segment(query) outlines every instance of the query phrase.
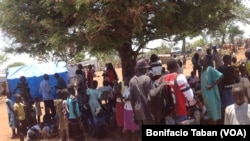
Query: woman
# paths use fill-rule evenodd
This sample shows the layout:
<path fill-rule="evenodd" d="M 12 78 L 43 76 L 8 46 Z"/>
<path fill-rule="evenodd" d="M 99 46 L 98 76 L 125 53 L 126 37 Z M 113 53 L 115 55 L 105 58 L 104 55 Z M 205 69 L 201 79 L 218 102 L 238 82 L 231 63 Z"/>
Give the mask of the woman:
<path fill-rule="evenodd" d="M 128 76 L 124 78 L 124 85 L 123 83 L 124 91 L 122 92 L 124 99 L 125 97 L 124 112 L 124 124 L 125 136 L 126 134 L 125 138 L 128 140 L 131 140 L 135 138 L 138 133 L 139 129 L 139 125 L 134 122 L 134 115 L 132 107 L 130 100 L 130 93 L 129 84 L 130 76 L 129 78 Z"/>
<path fill-rule="evenodd" d="M 223 74 L 214 68 L 210 66 L 208 66 L 208 60 L 207 55 L 201 57 L 201 63 L 202 67 L 201 76 L 201 87 L 202 95 L 207 111 L 207 115 L 209 119 L 209 123 L 212 124 L 216 124 L 219 119 L 221 119 L 221 104 L 219 91 L 218 87 L 218 83 L 222 80 L 223 76 Z"/>

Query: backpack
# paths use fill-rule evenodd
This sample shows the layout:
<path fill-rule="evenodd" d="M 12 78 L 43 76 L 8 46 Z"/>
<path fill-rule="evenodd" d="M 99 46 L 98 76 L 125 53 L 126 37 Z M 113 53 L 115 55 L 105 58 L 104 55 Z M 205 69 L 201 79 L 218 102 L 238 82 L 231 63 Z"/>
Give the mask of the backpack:
<path fill-rule="evenodd" d="M 156 86 L 152 89 L 150 91 L 148 95 L 148 109 L 154 117 L 159 119 L 171 114 L 175 107 L 174 99 L 171 91 L 171 87 L 165 82 L 162 82 L 162 83 L 155 85 Z"/>

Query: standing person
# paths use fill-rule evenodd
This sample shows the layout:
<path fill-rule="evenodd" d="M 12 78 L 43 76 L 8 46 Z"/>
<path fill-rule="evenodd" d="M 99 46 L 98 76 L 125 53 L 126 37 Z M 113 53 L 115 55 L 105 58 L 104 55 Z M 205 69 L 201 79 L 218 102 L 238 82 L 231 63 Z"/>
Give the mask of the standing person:
<path fill-rule="evenodd" d="M 231 65 L 231 62 L 232 60 L 230 55 L 224 55 L 223 58 L 224 65 L 217 69 L 224 75 L 222 76 L 231 76 L 229 77 L 223 77 L 222 81 L 221 82 L 221 95 L 220 95 L 222 110 L 222 117 L 224 117 L 224 113 L 225 107 L 234 103 L 234 101 L 232 93 L 232 87 L 234 84 L 239 82 L 239 75 L 237 74 L 236 73 L 234 69 Z M 223 118 L 222 119 L 223 121 Z"/>
<path fill-rule="evenodd" d="M 137 61 L 135 69 L 135 74 L 131 79 L 129 83 L 130 91 L 130 98 L 135 120 L 135 122 L 138 122 L 140 129 L 140 133 L 141 131 L 141 126 L 144 125 L 154 124 L 155 123 L 152 115 L 149 111 L 147 105 L 147 96 L 149 92 L 153 87 L 153 84 L 151 78 L 148 76 L 146 74 L 150 66 L 149 65 L 144 59 L 140 59 L 142 60 Z"/>
<path fill-rule="evenodd" d="M 40 125 L 41 122 L 42 110 L 41 111 L 42 108 L 40 104 L 40 101 L 38 97 L 37 96 L 34 98 L 35 110 L 36 108 L 37 121 Z"/>
<path fill-rule="evenodd" d="M 28 84 L 26 80 L 26 77 L 25 76 L 21 76 L 20 79 L 20 83 L 19 81 L 16 87 L 13 92 L 15 94 L 18 89 L 19 91 L 19 93 L 22 97 L 24 101 L 24 105 L 25 104 L 27 105 L 30 100 L 32 100 L 32 98 L 30 94 L 30 89 Z"/>
<path fill-rule="evenodd" d="M 34 101 L 32 100 L 31 99 L 28 103 L 28 104 L 25 109 L 27 110 L 25 110 L 26 116 L 26 117 L 28 128 L 30 128 L 35 125 L 37 124 L 36 111 L 35 107 L 32 105 L 34 105 Z"/>
<path fill-rule="evenodd" d="M 168 84 L 169 84 L 176 100 L 175 101 L 176 107 L 177 107 L 174 112 L 173 115 L 175 118 L 176 123 L 178 123 L 187 119 L 188 119 L 188 112 L 186 106 L 186 101 L 188 101 L 189 105 L 192 106 L 196 104 L 194 99 L 194 95 L 192 90 L 190 87 L 184 74 L 178 74 L 178 68 L 179 66 L 177 60 L 173 59 L 169 59 L 167 62 L 167 68 L 169 72 L 169 74 L 165 75 L 162 79 Z M 176 80 L 176 84 L 175 86 L 175 82 Z"/>
<path fill-rule="evenodd" d="M 15 97 L 16 95 L 16 100 L 14 104 L 14 107 L 15 117 L 17 117 L 17 128 L 19 133 L 19 137 L 20 141 L 24 141 L 24 137 L 26 136 L 27 132 L 28 129 L 27 124 L 25 113 L 25 105 L 21 102 L 22 100 L 22 98 L 20 94 L 16 94 Z"/>
<path fill-rule="evenodd" d="M 116 80 L 114 83 L 114 92 L 116 96 L 114 97 L 116 97 L 115 101 L 116 99 L 115 105 L 116 113 L 115 111 L 116 117 L 116 121 L 118 128 L 119 126 L 120 132 L 121 133 L 122 133 L 124 126 L 124 97 L 122 96 L 121 89 L 121 83 L 118 83 Z"/>
<path fill-rule="evenodd" d="M 81 114 L 79 105 L 76 96 L 75 98 L 76 91 L 75 86 L 70 84 L 69 86 L 68 84 L 68 88 L 67 88 L 70 95 L 67 99 L 67 103 L 69 111 L 69 117 L 68 128 L 69 136 L 68 134 L 69 140 L 76 141 L 83 141 L 85 140 L 84 133 L 84 128 L 83 124 L 81 120 Z"/>
<path fill-rule="evenodd" d="M 60 91 L 64 89 L 67 89 L 67 86 L 65 80 L 57 73 L 55 73 L 54 76 L 55 77 L 57 81 L 57 85 L 55 87 L 57 91 Z"/>
<path fill-rule="evenodd" d="M 57 94 L 57 98 L 55 100 L 54 98 L 54 103 L 56 111 L 56 115 L 59 127 L 59 137 L 62 138 L 63 138 L 64 133 L 65 129 L 64 124 L 62 105 L 63 101 L 62 92 L 64 90 L 59 90 Z"/>
<path fill-rule="evenodd" d="M 178 70 L 176 71 L 180 74 L 183 74 L 183 62 L 182 64 L 181 60 L 177 60 L 178 66 Z"/>
<path fill-rule="evenodd" d="M 89 104 L 90 108 L 94 121 L 95 125 L 96 124 L 98 119 L 97 117 L 97 113 L 96 112 L 98 108 L 100 110 L 101 109 L 101 105 L 99 101 L 100 98 L 102 93 L 100 90 L 97 90 L 98 85 L 98 81 L 94 80 L 92 83 L 92 87 L 88 88 L 87 90 L 87 94 L 89 97 Z"/>
<path fill-rule="evenodd" d="M 212 45 L 213 51 L 213 56 L 215 64 L 215 68 L 217 69 L 223 65 L 223 60 L 221 55 L 220 52 L 219 53 L 215 44 L 213 47 Z"/>
<path fill-rule="evenodd" d="M 245 64 L 247 72 L 248 79 L 250 80 L 250 48 L 249 48 L 245 51 L 246 63 Z"/>
<path fill-rule="evenodd" d="M 149 73 L 151 78 L 153 82 L 157 80 L 157 79 L 161 77 L 162 73 L 161 70 L 162 72 L 162 65 L 161 61 L 157 55 L 156 54 L 152 54 L 150 57 L 150 68 Z"/>
<path fill-rule="evenodd" d="M 250 102 L 250 82 L 247 76 L 247 74 L 246 69 L 244 64 L 242 64 L 239 66 L 240 78 L 239 76 L 240 80 L 240 84 L 241 83 L 245 86 L 247 90 L 247 95 L 246 100 L 249 104 Z"/>
<path fill-rule="evenodd" d="M 70 94 L 69 94 L 68 90 L 62 90 L 62 97 L 63 101 L 62 102 L 62 107 L 63 117 L 64 121 L 63 119 L 65 129 L 64 132 L 64 134 L 62 138 L 63 138 L 62 141 L 67 141 L 68 139 L 69 132 L 68 128 L 69 116 L 69 109 L 67 103 L 67 99 Z"/>
<path fill-rule="evenodd" d="M 8 92 L 6 92 L 6 99 L 5 101 L 7 108 L 9 123 L 10 128 L 11 126 L 12 132 L 12 136 L 11 138 L 13 139 L 17 137 L 16 128 L 16 120 L 15 113 L 13 107 L 14 103 L 11 98 L 11 94 Z"/>
<path fill-rule="evenodd" d="M 131 141 L 131 140 L 135 139 L 136 135 L 137 133 L 138 135 L 139 128 L 138 124 L 134 123 L 134 115 L 131 103 L 130 96 L 130 92 L 129 83 L 130 77 L 128 76 L 127 75 L 124 79 L 124 86 L 122 87 L 125 87 L 124 90 L 123 94 L 122 94 L 125 100 L 124 109 L 124 124 L 125 136 L 126 134 L 125 139 L 126 137 L 127 141 Z"/>
<path fill-rule="evenodd" d="M 200 79 L 201 74 L 201 70 L 200 57 L 198 53 L 195 53 L 193 57 L 192 58 L 193 71 L 196 73 L 198 70 L 198 75 Z"/>
<path fill-rule="evenodd" d="M 237 74 L 239 74 L 239 69 L 240 63 L 237 61 L 237 57 L 232 57 L 232 64 L 231 64 Z"/>
<path fill-rule="evenodd" d="M 88 66 L 87 77 L 87 81 L 88 87 L 91 87 L 91 85 L 93 81 L 94 76 L 94 72 L 92 67 L 93 67 L 90 63 Z"/>
<path fill-rule="evenodd" d="M 86 93 L 86 74 L 84 70 L 83 72 L 83 68 L 82 64 L 78 64 L 78 67 L 76 71 L 75 72 L 77 80 L 77 90 L 79 94 L 85 95 Z"/>
<path fill-rule="evenodd" d="M 106 74 L 108 78 L 110 86 L 113 88 L 113 82 L 114 80 L 118 81 L 119 79 L 116 71 L 115 68 L 114 68 L 112 63 L 108 63 L 107 66 Z"/>
<path fill-rule="evenodd" d="M 54 100 L 54 98 L 52 94 L 52 89 L 49 83 L 49 76 L 48 74 L 44 74 L 43 79 L 44 77 L 43 81 L 41 81 L 39 90 L 42 95 L 44 103 L 45 108 L 45 112 L 47 110 L 49 110 L 53 116 L 53 118 L 56 114 L 56 112 L 53 100 Z"/>
<path fill-rule="evenodd" d="M 214 61 L 213 63 L 214 59 L 214 58 L 211 51 L 212 51 L 211 48 L 208 48 L 206 51 L 207 55 L 205 56 L 207 56 L 208 64 L 209 66 L 214 67 Z"/>
<path fill-rule="evenodd" d="M 247 94 L 247 90 L 245 86 L 241 83 L 240 83 L 233 85 L 232 92 L 233 90 L 234 103 L 226 107 L 225 112 L 225 117 L 224 124 L 227 125 L 249 125 L 250 123 L 250 104 L 248 104 L 245 100 L 245 98 Z"/>
<path fill-rule="evenodd" d="M 207 110 L 207 115 L 209 119 L 209 123 L 212 124 L 216 124 L 219 119 L 220 121 L 221 117 L 221 104 L 219 91 L 218 87 L 218 83 L 222 80 L 223 76 L 223 74 L 216 69 L 208 65 L 208 59 L 206 55 L 201 57 L 202 72 L 201 75 L 201 88 L 203 100 Z"/>
<path fill-rule="evenodd" d="M 184 54 L 182 59 L 183 65 L 184 70 L 186 67 L 186 63 L 187 59 L 185 54 Z"/>

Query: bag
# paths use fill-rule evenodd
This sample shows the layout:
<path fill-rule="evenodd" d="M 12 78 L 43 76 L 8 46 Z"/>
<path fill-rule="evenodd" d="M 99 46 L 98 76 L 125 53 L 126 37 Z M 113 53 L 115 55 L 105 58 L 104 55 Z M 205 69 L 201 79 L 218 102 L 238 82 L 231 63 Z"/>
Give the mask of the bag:
<path fill-rule="evenodd" d="M 148 108 L 151 113 L 154 117 L 158 118 L 158 119 L 166 116 L 171 114 L 175 107 L 174 100 L 174 98 L 173 98 L 170 86 L 165 83 L 167 82 L 163 82 L 155 86 L 155 88 L 151 89 L 148 95 Z"/>

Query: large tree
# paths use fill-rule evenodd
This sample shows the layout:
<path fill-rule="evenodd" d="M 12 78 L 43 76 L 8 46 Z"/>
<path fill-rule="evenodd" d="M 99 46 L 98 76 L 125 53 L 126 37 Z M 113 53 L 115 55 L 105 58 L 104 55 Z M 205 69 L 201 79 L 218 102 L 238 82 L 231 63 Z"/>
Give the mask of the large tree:
<path fill-rule="evenodd" d="M 91 53 L 97 52 L 108 53 L 112 51 L 116 51 L 121 59 L 123 74 L 128 73 L 132 73 L 138 56 L 143 48 L 145 48 L 148 42 L 156 39 L 175 40 L 184 40 L 186 36 L 197 34 L 204 30 L 216 30 L 221 25 L 227 21 L 237 17 L 235 10 L 240 4 L 241 0 L 147 0 L 2 0 L 0 9 L 1 15 L 0 21 L 2 30 L 13 40 L 13 45 L 5 50 L 11 52 L 28 53 L 32 56 L 40 56 L 40 58 L 57 57 L 62 58 L 66 56 L 70 58 L 74 57 L 77 53 L 83 50 L 87 51 Z"/>

